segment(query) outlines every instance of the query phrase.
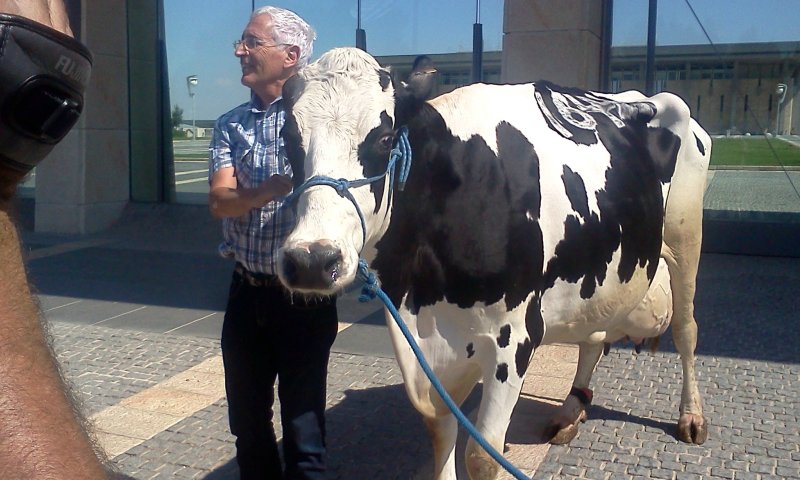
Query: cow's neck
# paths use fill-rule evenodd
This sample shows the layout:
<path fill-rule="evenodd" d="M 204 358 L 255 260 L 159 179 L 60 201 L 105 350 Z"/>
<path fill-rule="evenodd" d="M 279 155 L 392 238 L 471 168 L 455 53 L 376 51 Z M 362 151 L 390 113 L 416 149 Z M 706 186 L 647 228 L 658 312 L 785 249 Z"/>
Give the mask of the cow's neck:
<path fill-rule="evenodd" d="M 505 298 L 509 308 L 522 301 L 535 287 L 536 279 L 527 279 L 521 284 L 511 287 L 508 281 L 518 281 L 508 271 L 541 272 L 541 247 L 532 242 L 523 252 L 508 252 L 509 235 L 523 235 L 541 238 L 538 224 L 529 222 L 524 225 L 514 225 L 508 205 L 505 176 L 519 173 L 507 171 L 482 138 L 476 136 L 465 142 L 452 135 L 441 116 L 431 105 L 425 105 L 408 124 L 413 161 L 405 191 L 395 193 L 390 222 L 385 234 L 376 244 L 377 254 L 371 265 L 378 273 L 384 289 L 396 304 L 408 293 L 408 306 L 412 310 L 444 300 L 467 308 L 478 302 L 489 304 Z M 528 183 L 534 186 L 538 196 L 538 181 Z M 486 183 L 493 178 L 498 181 Z"/>

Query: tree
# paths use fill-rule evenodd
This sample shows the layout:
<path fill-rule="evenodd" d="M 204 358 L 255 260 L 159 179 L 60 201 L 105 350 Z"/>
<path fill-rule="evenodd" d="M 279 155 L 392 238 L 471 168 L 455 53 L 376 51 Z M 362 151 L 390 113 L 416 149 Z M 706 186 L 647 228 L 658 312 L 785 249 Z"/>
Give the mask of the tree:
<path fill-rule="evenodd" d="M 171 117 L 172 128 L 174 129 L 178 128 L 181 123 L 183 123 L 183 109 L 176 104 L 175 104 L 172 110 Z"/>

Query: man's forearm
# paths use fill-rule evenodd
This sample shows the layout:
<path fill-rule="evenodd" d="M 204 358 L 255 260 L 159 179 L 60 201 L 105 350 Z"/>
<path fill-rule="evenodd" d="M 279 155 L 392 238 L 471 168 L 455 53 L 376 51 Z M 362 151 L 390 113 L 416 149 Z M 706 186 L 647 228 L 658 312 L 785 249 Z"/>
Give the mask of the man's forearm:
<path fill-rule="evenodd" d="M 223 187 L 216 187 L 211 190 L 209 194 L 209 206 L 212 216 L 219 219 L 223 218 L 238 217 L 244 215 L 254 208 L 259 208 L 274 199 L 264 193 L 262 190 L 255 188 L 248 189 Z"/>
<path fill-rule="evenodd" d="M 105 479 L 104 470 L 93 449 L 92 444 L 73 407 L 49 346 L 45 331 L 39 319 L 39 311 L 30 293 L 20 251 L 16 230 L 6 210 L 0 206 L 0 302 L 0 478 L 73 479 Z"/>

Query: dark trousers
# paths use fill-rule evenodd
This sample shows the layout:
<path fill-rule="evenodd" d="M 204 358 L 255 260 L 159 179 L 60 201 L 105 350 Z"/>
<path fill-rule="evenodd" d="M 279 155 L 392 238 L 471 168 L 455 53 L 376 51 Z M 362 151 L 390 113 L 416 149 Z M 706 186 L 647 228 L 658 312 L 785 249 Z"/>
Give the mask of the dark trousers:
<path fill-rule="evenodd" d="M 253 286 L 238 273 L 234 273 L 222 331 L 221 345 L 223 356 L 231 433 L 236 436 L 237 459 L 242 479 L 323 479 L 325 475 L 325 419 L 327 366 L 331 347 L 338 329 L 335 298 L 306 303 L 301 296 L 292 297 L 279 285 Z M 283 474 L 272 421 L 273 390 L 276 377 L 278 381 L 285 469 Z"/>

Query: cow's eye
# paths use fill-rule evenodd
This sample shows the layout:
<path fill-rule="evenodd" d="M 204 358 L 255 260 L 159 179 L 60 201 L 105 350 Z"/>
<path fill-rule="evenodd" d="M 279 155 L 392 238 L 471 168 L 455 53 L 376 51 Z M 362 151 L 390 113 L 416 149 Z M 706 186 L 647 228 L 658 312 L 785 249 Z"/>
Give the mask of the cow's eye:
<path fill-rule="evenodd" d="M 393 135 L 389 134 L 385 135 L 380 138 L 379 143 L 380 147 L 384 149 L 389 150 L 392 148 L 393 141 L 394 139 Z"/>

